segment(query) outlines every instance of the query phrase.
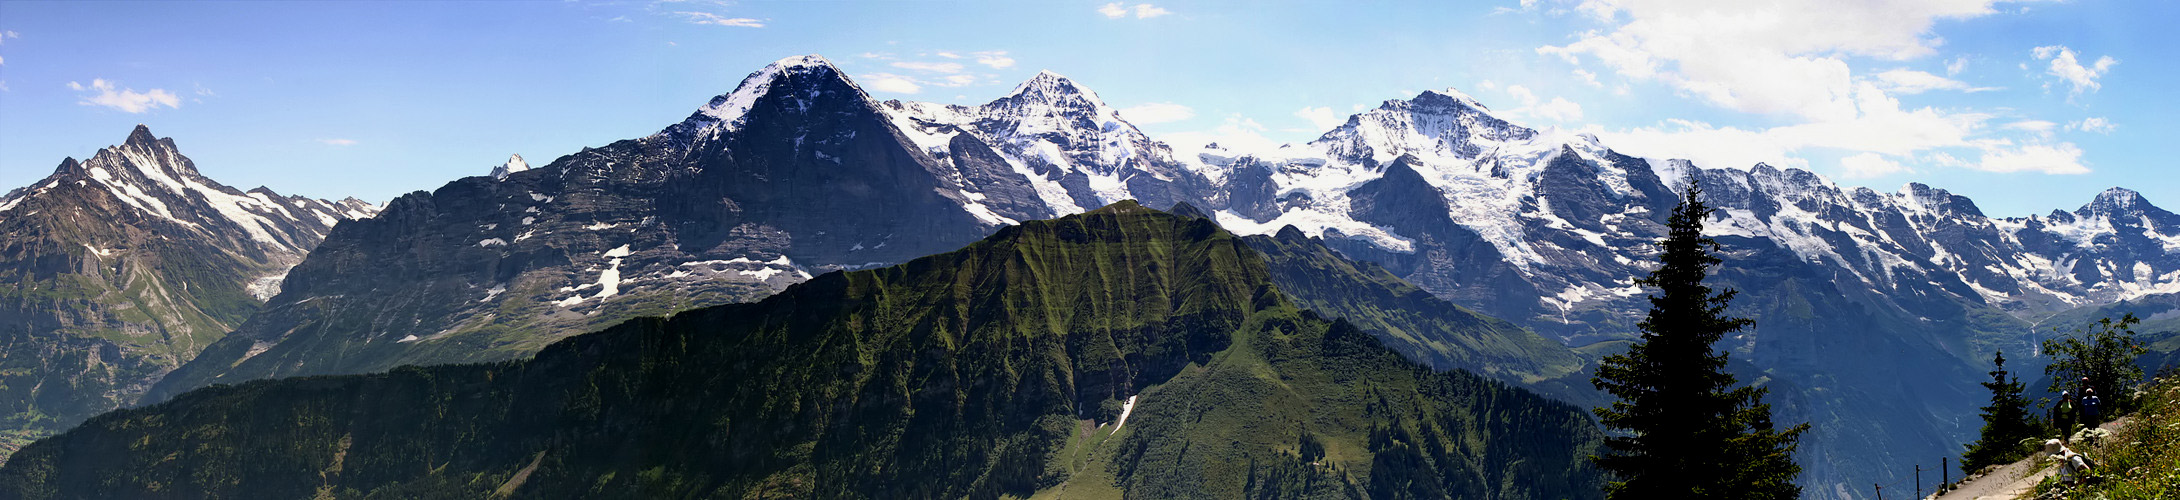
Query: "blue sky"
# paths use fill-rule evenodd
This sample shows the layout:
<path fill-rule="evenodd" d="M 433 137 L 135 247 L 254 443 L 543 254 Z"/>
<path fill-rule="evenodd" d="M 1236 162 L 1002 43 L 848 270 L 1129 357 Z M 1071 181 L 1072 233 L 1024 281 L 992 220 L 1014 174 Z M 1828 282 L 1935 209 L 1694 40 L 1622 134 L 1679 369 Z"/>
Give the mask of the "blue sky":
<path fill-rule="evenodd" d="M 646 135 L 676 121 L 768 62 L 791 55 L 823 53 L 877 97 L 973 104 L 995 98 L 1044 68 L 1093 88 L 1152 135 L 1177 142 L 1305 142 L 1356 110 L 1428 89 L 1456 87 L 1530 126 L 1587 130 L 1631 155 L 1691 158 L 1706 166 L 1744 167 L 1757 161 L 1812 169 L 1846 185 L 1891 191 L 1912 180 L 1970 195 L 1991 215 L 2015 216 L 2077 207 L 2106 186 L 2130 186 L 2168 207 L 2180 208 L 2180 182 L 2165 146 L 2180 133 L 2172 91 L 2180 86 L 2171 21 L 2180 18 L 2180 1 L 2128 1 L 1512 0 L 1501 2 L 846 2 L 684 2 L 0 2 L 0 188 L 28 185 L 68 156 L 81 158 L 122 140 L 135 123 L 174 139 L 206 174 L 232 185 L 320 197 L 355 196 L 376 202 L 486 171 L 516 152 L 537 166 L 581 148 Z"/>

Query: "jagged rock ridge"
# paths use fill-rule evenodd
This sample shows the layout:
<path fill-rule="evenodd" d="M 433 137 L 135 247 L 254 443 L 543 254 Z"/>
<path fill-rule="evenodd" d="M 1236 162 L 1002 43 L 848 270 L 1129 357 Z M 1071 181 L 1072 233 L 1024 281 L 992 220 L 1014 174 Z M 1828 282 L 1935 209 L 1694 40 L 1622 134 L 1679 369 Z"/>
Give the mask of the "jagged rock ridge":
<path fill-rule="evenodd" d="M 51 176 L 0 197 L 0 297 L 0 393 L 0 455 L 104 411 L 135 402 L 154 381 L 218 340 L 281 288 L 285 274 L 340 221 L 370 217 L 378 207 L 352 198 L 336 201 L 282 195 L 263 187 L 242 191 L 206 178 L 170 139 L 157 138 L 139 124 L 122 144 L 102 149 L 87 160 L 64 159 Z"/>

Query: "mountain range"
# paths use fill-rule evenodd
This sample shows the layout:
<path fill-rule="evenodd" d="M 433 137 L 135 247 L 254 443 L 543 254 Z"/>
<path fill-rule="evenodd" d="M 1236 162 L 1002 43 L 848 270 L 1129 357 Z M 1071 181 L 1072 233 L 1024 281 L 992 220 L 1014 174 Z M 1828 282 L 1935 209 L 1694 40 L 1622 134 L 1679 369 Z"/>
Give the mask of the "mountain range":
<path fill-rule="evenodd" d="M 763 300 L 642 319 L 555 343 L 527 361 L 401 368 L 384 374 L 282 379 L 194 391 L 162 404 L 106 414 L 73 431 L 27 447 L 0 470 L 0 491 L 22 498 L 144 497 L 170 490 L 231 497 L 690 497 L 1035 498 L 1601 498 L 1602 478 L 1586 459 L 1602 438 L 1584 409 L 1457 370 L 1437 371 L 1408 359 L 1346 321 L 1325 318 L 1288 300 L 1252 246 L 1204 218 L 1165 214 L 1126 201 L 1086 213 L 1010 226 L 965 248 L 879 269 L 828 273 Z"/>
<path fill-rule="evenodd" d="M 1743 291 L 1733 313 L 1758 319 L 1755 328 L 1726 342 L 1742 378 L 1771 386 L 1782 421 L 1815 423 L 1803 446 L 1804 482 L 1812 498 L 1856 498 L 1859 484 L 1890 481 L 1956 452 L 1971 436 L 1990 350 L 2028 351 L 2040 322 L 2071 321 L 2069 312 L 2180 291 L 2180 219 L 2125 189 L 2108 190 L 2077 210 L 2023 218 L 1988 218 L 1969 199 L 1916 183 L 1892 193 L 1842 187 L 1812 172 L 1762 165 L 1740 168 L 1625 156 L 1589 135 L 1520 126 L 1457 90 L 1429 91 L 1360 112 L 1314 141 L 1259 151 L 1151 140 L 1093 92 L 1058 74 L 1043 71 L 1004 96 L 979 107 L 875 100 L 824 58 L 805 55 L 775 62 L 656 134 L 584 150 L 532 169 L 517 156 L 492 172 L 393 200 L 375 217 L 341 223 L 297 266 L 267 303 L 152 389 L 145 402 L 163 401 L 200 386 L 282 376 L 369 373 L 405 365 L 520 359 L 563 339 L 635 318 L 763 298 L 821 273 L 887 266 L 970 243 L 1004 228 L 1128 200 L 1212 219 L 1263 253 L 1281 290 L 1295 303 L 1348 321 L 1397 350 L 1439 368 L 1461 368 L 1587 405 L 1586 361 L 1622 346 L 1647 304 L 1633 279 L 1647 272 L 1679 186 L 1697 179 L 1720 212 L 1706 227 L 1725 247 L 1717 283 Z"/>
<path fill-rule="evenodd" d="M 339 221 L 371 217 L 378 207 L 352 198 L 336 201 L 281 195 L 264 187 L 243 191 L 207 179 L 170 139 L 159 139 L 140 125 L 120 145 L 104 148 L 86 160 L 64 159 L 50 176 L 0 197 L 0 326 L 0 428 L 0 452 L 10 452 L 34 439 L 71 427 L 87 417 L 133 403 L 157 380 L 227 334 L 281 289 L 284 277 Z"/>

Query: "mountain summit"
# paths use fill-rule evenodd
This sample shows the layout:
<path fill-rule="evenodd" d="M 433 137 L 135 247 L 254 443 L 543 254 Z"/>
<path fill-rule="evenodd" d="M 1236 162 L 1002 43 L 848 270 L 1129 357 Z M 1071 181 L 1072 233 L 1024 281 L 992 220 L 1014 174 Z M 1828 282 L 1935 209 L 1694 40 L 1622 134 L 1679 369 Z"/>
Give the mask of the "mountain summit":
<path fill-rule="evenodd" d="M 156 138 L 147 127 L 138 124 L 122 144 L 102 149 L 87 160 L 64 159 L 52 175 L 0 197 L 0 292 L 0 370 L 0 453 L 10 452 L 30 440 L 70 427 L 90 416 L 133 402 L 156 380 L 220 338 L 282 288 L 285 273 L 342 221 L 373 216 L 378 207 L 351 198 L 339 201 L 284 196 L 262 187 L 242 192 L 204 176 L 170 139 Z"/>

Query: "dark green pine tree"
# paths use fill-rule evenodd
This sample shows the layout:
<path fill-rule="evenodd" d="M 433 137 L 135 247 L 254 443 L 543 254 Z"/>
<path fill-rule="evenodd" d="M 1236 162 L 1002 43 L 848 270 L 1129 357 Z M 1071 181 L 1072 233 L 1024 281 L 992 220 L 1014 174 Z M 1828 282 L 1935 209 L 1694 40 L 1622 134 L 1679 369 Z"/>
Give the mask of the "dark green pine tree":
<path fill-rule="evenodd" d="M 2036 434 L 2027 409 L 2027 399 L 2023 396 L 2024 386 L 2016 377 L 2010 377 L 2004 366 L 2005 359 L 2001 350 L 1994 357 L 1995 371 L 1989 372 L 1993 380 L 1981 384 L 1992 392 L 1991 405 L 1981 408 L 1984 422 L 1979 440 L 1967 445 L 1960 464 L 1963 474 L 1972 474 L 1986 466 L 2011 462 L 2027 455 L 2032 447 L 2023 442 Z"/>
<path fill-rule="evenodd" d="M 1649 297 L 1653 307 L 1639 327 L 1643 336 L 1624 353 L 1604 358 L 1591 382 L 1619 399 L 1609 407 L 1593 409 L 1604 425 L 1621 433 L 1607 439 L 1605 453 L 1591 459 L 1617 477 L 1607 488 L 1609 498 L 1782 499 L 1799 497 L 1800 488 L 1792 483 L 1801 470 L 1791 457 L 1805 423 L 1780 432 L 1771 421 L 1769 405 L 1762 402 L 1765 389 L 1742 386 L 1725 370 L 1728 354 L 1713 347 L 1718 340 L 1751 324 L 1749 319 L 1728 317 L 1724 312 L 1736 292 L 1730 289 L 1715 293 L 1703 283 L 1710 267 L 1722 262 L 1711 254 L 1719 248 L 1716 242 L 1702 235 L 1702 223 L 1712 211 L 1701 200 L 1701 187 L 1690 177 L 1682 202 L 1668 218 L 1669 235 L 1661 242 L 1661 267 L 1637 282 L 1660 291 Z"/>

